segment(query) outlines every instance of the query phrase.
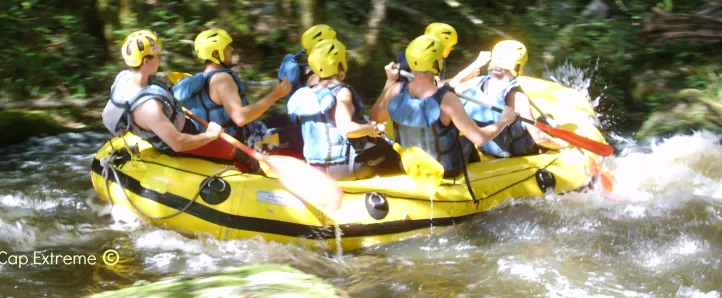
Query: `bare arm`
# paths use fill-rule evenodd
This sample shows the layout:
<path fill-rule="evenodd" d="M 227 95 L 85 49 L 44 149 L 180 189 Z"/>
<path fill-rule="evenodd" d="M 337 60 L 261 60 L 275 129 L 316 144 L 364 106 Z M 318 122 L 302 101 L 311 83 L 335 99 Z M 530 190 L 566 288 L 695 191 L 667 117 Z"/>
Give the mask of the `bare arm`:
<path fill-rule="evenodd" d="M 218 73 L 211 78 L 209 86 L 211 98 L 220 102 L 228 113 L 232 121 L 239 127 L 241 127 L 259 118 L 272 105 L 279 99 L 287 95 L 291 89 L 291 85 L 285 77 L 283 81 L 276 85 L 271 92 L 261 99 L 246 106 L 243 106 L 237 85 L 230 74 L 226 73 Z"/>
<path fill-rule="evenodd" d="M 388 112 L 388 104 L 391 98 L 400 92 L 401 87 L 401 83 L 395 82 L 391 82 L 387 81 L 383 90 L 374 104 L 369 114 L 371 120 L 381 123 L 385 122 L 390 118 L 390 114 Z"/>
<path fill-rule="evenodd" d="M 478 84 L 481 79 L 481 77 L 476 77 L 474 78 L 458 84 L 454 89 L 458 92 L 462 93 L 467 90 L 474 87 Z"/>
<path fill-rule="evenodd" d="M 441 104 L 442 113 L 451 116 L 451 120 L 458 129 L 473 143 L 478 146 L 481 146 L 498 136 L 505 127 L 510 124 L 516 119 L 516 115 L 511 108 L 505 109 L 500 120 L 490 125 L 483 127 L 479 127 L 467 114 L 457 96 L 448 92 L 444 97 Z"/>
<path fill-rule="evenodd" d="M 491 53 L 486 51 L 481 51 L 477 59 L 450 80 L 448 81 L 450 86 L 454 88 L 461 83 L 471 78 L 480 74 L 478 69 L 486 65 L 490 61 Z"/>
<path fill-rule="evenodd" d="M 344 135 L 348 138 L 358 138 L 366 136 L 373 136 L 375 131 L 376 123 L 372 121 L 366 124 L 360 124 L 353 121 L 352 116 L 355 109 L 352 100 L 352 92 L 347 88 L 343 88 L 338 93 L 336 97 L 337 101 L 334 114 L 334 119 L 337 127 L 342 135 Z"/>
<path fill-rule="evenodd" d="M 388 111 L 388 103 L 391 98 L 400 92 L 401 83 L 396 82 L 398 79 L 398 64 L 394 62 L 390 62 L 385 68 L 387 79 L 383 90 L 372 107 L 369 114 L 369 118 L 375 122 L 382 123 L 390 118 Z"/>
<path fill-rule="evenodd" d="M 525 127 L 536 144 L 551 149 L 559 149 L 569 146 L 566 142 L 550 137 L 550 136 L 532 125 L 527 124 Z M 519 115 L 528 119 L 533 119 L 528 96 L 522 92 L 517 91 L 513 93 L 514 109 Z"/>
<path fill-rule="evenodd" d="M 142 128 L 153 132 L 175 152 L 181 152 L 195 149 L 214 141 L 220 134 L 220 127 L 214 123 L 210 123 L 208 130 L 206 132 L 196 135 L 192 135 L 179 132 L 173 124 L 163 113 L 163 107 L 161 103 L 154 100 L 150 100 L 138 107 L 133 113 L 133 121 Z M 177 115 L 180 117 L 183 115 Z"/>

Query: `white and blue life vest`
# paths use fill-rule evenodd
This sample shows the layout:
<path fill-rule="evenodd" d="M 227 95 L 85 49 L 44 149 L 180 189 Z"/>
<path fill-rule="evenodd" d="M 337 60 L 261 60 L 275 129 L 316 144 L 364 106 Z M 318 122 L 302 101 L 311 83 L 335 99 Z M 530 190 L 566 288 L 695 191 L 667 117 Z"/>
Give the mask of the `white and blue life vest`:
<path fill-rule="evenodd" d="M 367 138 L 349 139 L 340 133 L 331 114 L 337 102 L 336 95 L 344 88 L 349 88 L 353 95 L 354 112 L 351 120 L 358 123 L 368 123 L 364 118 L 364 106 L 359 96 L 351 86 L 346 84 L 340 84 L 334 86 L 315 89 L 311 86 L 302 87 L 293 94 L 287 104 L 288 112 L 292 119 L 301 125 L 303 140 L 303 154 L 308 163 L 328 165 L 348 163 L 352 158 L 352 154 L 360 154 L 367 142 Z"/>
<path fill-rule="evenodd" d="M 115 136 L 120 136 L 129 131 L 152 144 L 156 149 L 163 150 L 168 150 L 171 148 L 166 144 L 154 133 L 138 127 L 132 120 L 132 112 L 144 103 L 150 100 L 156 100 L 163 104 L 163 113 L 174 125 L 178 131 L 182 131 L 184 125 L 186 120 L 183 113 L 181 104 L 173 97 L 169 89 L 164 84 L 152 77 L 149 78 L 149 85 L 139 91 L 130 99 L 126 101 L 120 96 L 119 85 L 126 80 L 131 71 L 125 70 L 118 74 L 111 88 L 111 96 L 102 113 L 102 120 L 107 129 Z"/>

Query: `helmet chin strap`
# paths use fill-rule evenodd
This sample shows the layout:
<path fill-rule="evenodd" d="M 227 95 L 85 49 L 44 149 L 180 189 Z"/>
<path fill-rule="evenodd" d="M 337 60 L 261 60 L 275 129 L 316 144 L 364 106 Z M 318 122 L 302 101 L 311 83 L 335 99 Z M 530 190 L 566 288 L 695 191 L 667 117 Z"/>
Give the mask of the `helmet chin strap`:
<path fill-rule="evenodd" d="M 214 59 L 221 63 L 216 63 L 219 65 L 224 68 L 229 69 L 230 69 L 235 66 L 234 64 L 230 64 L 225 62 L 226 61 L 222 61 L 218 58 Z"/>

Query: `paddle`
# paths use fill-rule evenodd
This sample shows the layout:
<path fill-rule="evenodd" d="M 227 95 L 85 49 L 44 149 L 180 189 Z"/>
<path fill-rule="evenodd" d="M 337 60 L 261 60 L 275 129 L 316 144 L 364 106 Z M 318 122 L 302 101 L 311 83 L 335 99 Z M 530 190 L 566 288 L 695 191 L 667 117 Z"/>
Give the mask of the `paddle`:
<path fill-rule="evenodd" d="M 330 176 L 300 160 L 290 156 L 274 155 L 265 155 L 257 151 L 251 149 L 233 137 L 225 133 L 221 133 L 221 138 L 258 161 L 265 164 L 286 189 L 297 197 L 309 203 L 321 211 L 332 210 L 339 210 L 343 195 L 343 191 Z M 206 128 L 208 123 L 198 117 L 188 110 L 184 108 L 185 114 Z"/>
<path fill-rule="evenodd" d="M 236 139 L 222 131 L 220 137 L 237 148 L 265 165 L 287 190 L 297 197 L 310 204 L 315 208 L 322 211 L 333 210 L 338 210 L 342 204 L 343 191 L 335 182 L 335 180 L 328 175 L 300 160 L 289 156 L 273 155 L 265 155 L 257 151 L 251 149 Z M 206 128 L 208 123 L 183 107 L 183 109 L 186 115 Z M 173 83 L 190 74 L 171 72 L 168 76 Z"/>
<path fill-rule="evenodd" d="M 179 80 L 185 77 L 188 77 L 193 76 L 189 73 L 175 72 L 169 72 L 168 75 L 168 77 L 172 84 L 176 84 Z"/>
<path fill-rule="evenodd" d="M 443 166 L 434 158 L 424 150 L 418 147 L 405 148 L 393 140 L 385 133 L 381 133 L 381 138 L 389 144 L 400 156 L 404 170 L 408 176 L 412 177 L 425 192 L 431 194 L 435 193 L 443 178 L 444 170 Z"/>
<path fill-rule="evenodd" d="M 595 159 L 591 161 L 592 164 L 590 168 L 593 175 L 597 176 L 600 180 L 604 189 L 610 192 L 614 191 L 613 190 L 613 185 L 614 179 L 610 173 L 602 169 L 599 164 Z M 529 97 L 529 102 L 532 107 L 543 117 L 550 126 L 555 127 L 559 126 L 553 121 L 551 115 L 544 113 L 538 105 L 536 105 Z M 581 152 L 582 152 L 580 148 L 576 148 Z"/>
<path fill-rule="evenodd" d="M 577 135 L 573 132 L 560 128 L 551 127 L 539 121 L 536 121 L 521 117 L 518 118 L 525 123 L 531 124 L 554 137 L 564 140 L 572 145 L 589 151 L 601 156 L 608 156 L 614 153 L 614 148 L 610 145 L 598 142 L 582 136 Z M 491 105 L 457 92 L 455 92 L 456 95 L 467 100 L 478 104 L 482 106 L 497 112 L 502 113 L 503 109 Z M 399 74 L 410 79 L 416 78 L 413 74 L 403 70 L 401 70 Z"/>

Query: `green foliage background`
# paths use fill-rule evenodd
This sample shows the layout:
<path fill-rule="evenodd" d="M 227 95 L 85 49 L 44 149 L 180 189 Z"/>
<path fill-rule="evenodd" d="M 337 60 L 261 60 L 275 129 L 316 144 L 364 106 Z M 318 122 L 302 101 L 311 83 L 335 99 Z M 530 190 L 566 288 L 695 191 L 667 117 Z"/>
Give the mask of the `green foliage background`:
<path fill-rule="evenodd" d="M 370 103 L 383 86 L 383 66 L 396 56 L 406 43 L 422 33 L 428 22 L 441 21 L 454 25 L 461 39 L 448 61 L 448 73 L 452 75 L 474 59 L 480 50 L 488 50 L 505 36 L 518 39 L 528 46 L 531 56 L 524 74 L 541 77 L 545 71 L 566 62 L 581 68 L 591 68 L 587 75 L 594 78 L 590 87 L 592 97 L 605 93 L 604 109 L 624 120 L 616 124 L 637 127 L 646 116 L 659 107 L 674 101 L 677 90 L 688 88 L 710 90 L 718 101 L 721 50 L 719 41 L 671 40 L 655 47 L 643 36 L 644 14 L 654 6 L 673 12 L 692 12 L 705 8 L 705 1 L 612 0 L 603 1 L 609 8 L 606 17 L 596 18 L 585 15 L 585 7 L 591 2 L 579 0 L 458 1 L 459 6 L 449 5 L 455 1 L 429 0 L 382 0 L 386 13 L 380 27 L 379 40 L 372 49 L 365 46 L 368 20 L 375 1 L 280 0 L 276 1 L 209 0 L 200 1 L 160 0 L 133 1 L 129 0 L 5 0 L 0 6 L 0 19 L 4 43 L 0 50 L 2 84 L 0 88 L 0 99 L 7 101 L 40 98 L 60 99 L 69 97 L 105 99 L 115 74 L 124 68 L 118 50 L 124 36 L 132 31 L 143 28 L 154 30 L 160 35 L 166 52 L 161 71 L 199 72 L 201 65 L 193 56 L 192 41 L 197 33 L 209 27 L 221 27 L 231 32 L 240 62 L 238 70 L 245 80 L 272 79 L 283 55 L 300 49 L 298 38 L 305 28 L 303 18 L 331 25 L 350 50 L 350 75 L 348 80 Z M 475 25 L 465 16 L 473 16 L 483 21 L 482 25 Z"/>

